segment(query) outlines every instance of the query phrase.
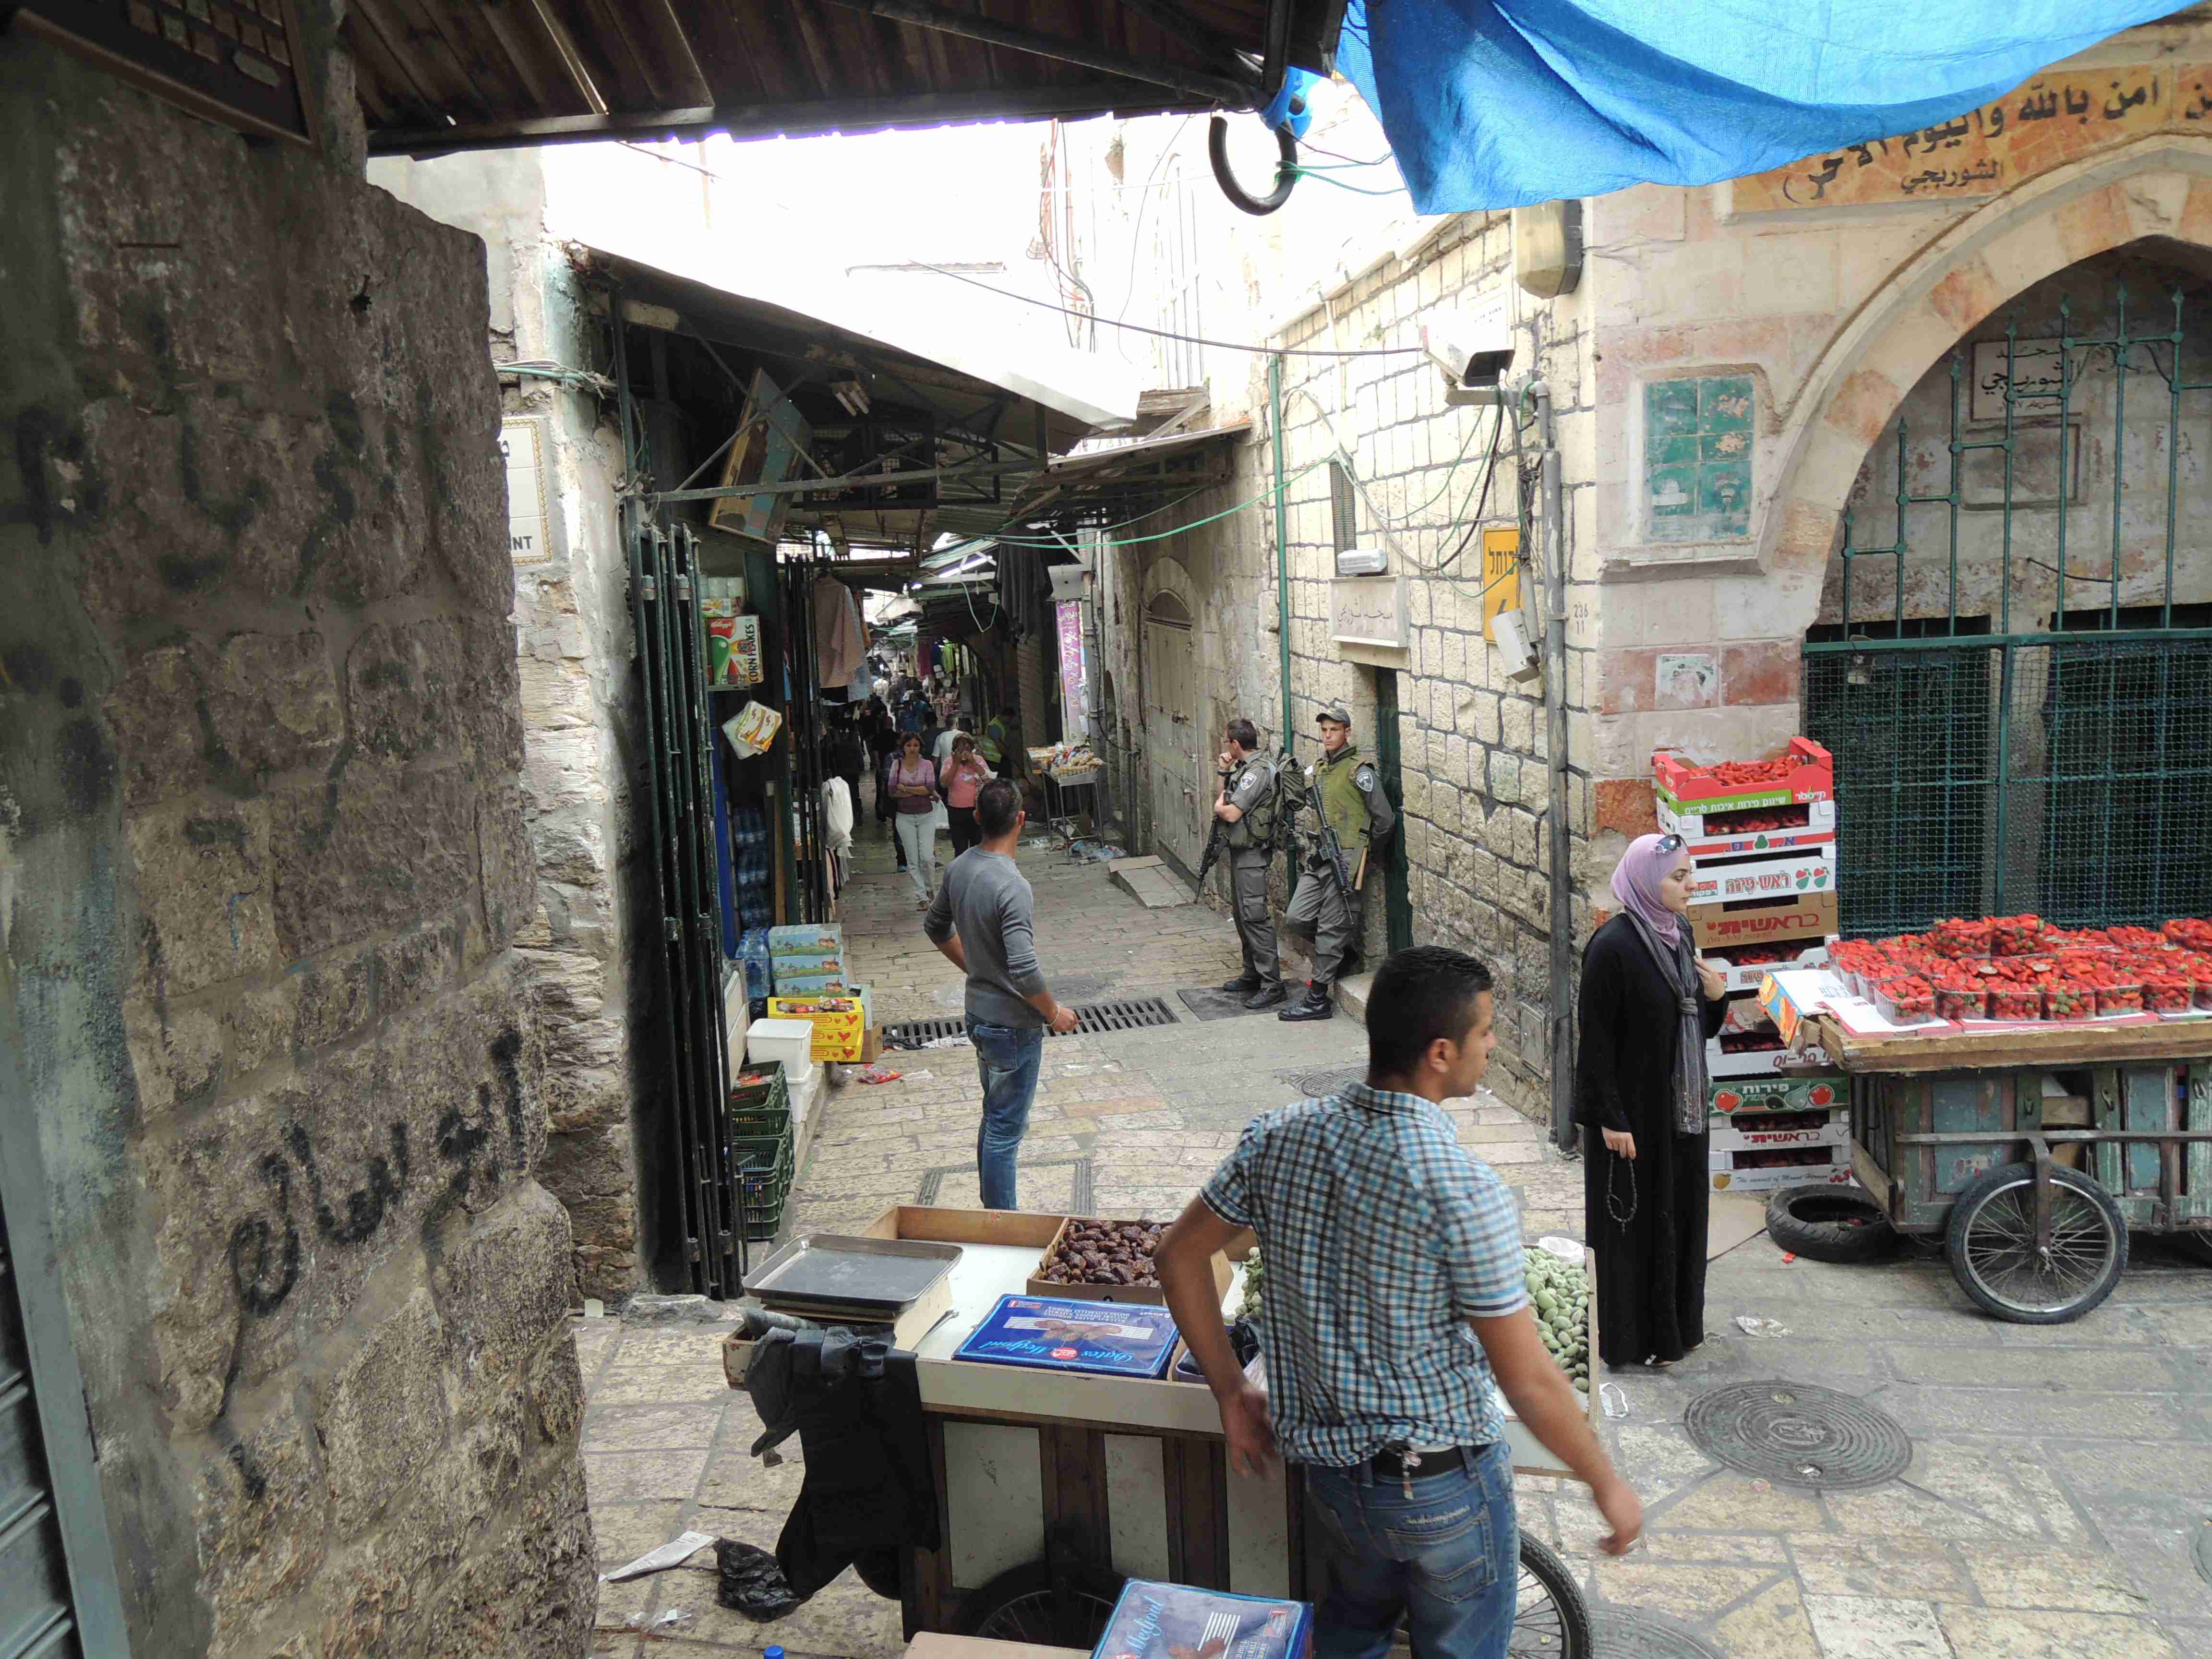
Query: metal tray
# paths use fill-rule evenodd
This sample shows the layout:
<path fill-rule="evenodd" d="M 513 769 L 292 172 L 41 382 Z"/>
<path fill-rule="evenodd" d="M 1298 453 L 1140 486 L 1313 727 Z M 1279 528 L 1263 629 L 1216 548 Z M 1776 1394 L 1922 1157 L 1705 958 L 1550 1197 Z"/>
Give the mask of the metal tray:
<path fill-rule="evenodd" d="M 829 1307 L 845 1311 L 878 1311 L 888 1323 L 950 1271 L 963 1253 L 960 1246 L 946 1243 L 833 1235 L 811 1235 L 793 1238 L 742 1280 L 744 1291 L 765 1301 L 795 1307 Z"/>

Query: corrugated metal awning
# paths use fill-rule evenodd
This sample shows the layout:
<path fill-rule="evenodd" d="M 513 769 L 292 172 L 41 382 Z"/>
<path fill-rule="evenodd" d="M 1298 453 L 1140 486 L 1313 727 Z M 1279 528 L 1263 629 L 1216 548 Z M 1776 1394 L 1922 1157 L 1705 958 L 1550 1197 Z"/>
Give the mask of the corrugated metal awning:
<path fill-rule="evenodd" d="M 622 137 L 802 136 L 969 122 L 1257 107 L 1276 92 L 1286 64 L 1326 73 L 1331 66 L 1345 0 L 349 0 L 342 28 L 355 57 L 372 152 L 421 154 Z"/>

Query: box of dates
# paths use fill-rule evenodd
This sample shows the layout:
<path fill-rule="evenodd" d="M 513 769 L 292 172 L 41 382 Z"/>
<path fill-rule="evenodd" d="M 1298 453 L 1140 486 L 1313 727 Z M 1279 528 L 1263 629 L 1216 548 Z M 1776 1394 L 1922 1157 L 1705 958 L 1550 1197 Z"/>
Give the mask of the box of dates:
<path fill-rule="evenodd" d="M 1167 1229 L 1165 1223 L 1109 1220 L 1070 1217 L 1061 1224 L 1025 1286 L 1030 1296 L 1164 1305 L 1165 1299 L 1152 1265 L 1152 1254 Z M 1225 1255 L 1217 1253 L 1212 1261 L 1218 1296 L 1226 1297 L 1234 1272 Z"/>

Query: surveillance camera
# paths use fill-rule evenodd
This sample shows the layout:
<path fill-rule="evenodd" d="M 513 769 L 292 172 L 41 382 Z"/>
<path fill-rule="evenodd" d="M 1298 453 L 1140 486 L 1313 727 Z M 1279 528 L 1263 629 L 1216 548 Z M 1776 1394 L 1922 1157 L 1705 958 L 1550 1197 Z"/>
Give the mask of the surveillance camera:
<path fill-rule="evenodd" d="M 1424 350 L 1442 370 L 1453 391 L 1496 388 L 1512 363 L 1516 349 L 1513 331 L 1500 296 L 1498 301 L 1474 312 L 1440 314 L 1422 325 L 1421 337 Z"/>

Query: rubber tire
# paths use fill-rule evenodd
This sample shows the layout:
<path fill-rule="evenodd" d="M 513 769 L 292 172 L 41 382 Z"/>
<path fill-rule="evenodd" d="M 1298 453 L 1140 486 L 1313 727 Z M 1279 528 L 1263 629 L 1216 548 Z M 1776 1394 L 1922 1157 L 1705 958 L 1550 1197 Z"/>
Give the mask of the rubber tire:
<path fill-rule="evenodd" d="M 1850 1265 L 1869 1262 L 1887 1255 L 1896 1243 L 1895 1231 L 1874 1199 L 1857 1188 L 1828 1184 L 1808 1184 L 1780 1189 L 1768 1199 L 1765 1221 L 1769 1237 L 1781 1249 L 1816 1262 Z M 1821 1210 L 1850 1212 L 1862 1219 L 1838 1219 L 1820 1214 Z"/>
<path fill-rule="evenodd" d="M 1048 1563 L 1038 1559 L 1006 1571 L 963 1598 L 956 1623 L 957 1634 L 981 1638 L 994 1620 L 1013 1602 L 1051 1590 L 1052 1574 Z M 998 1639 L 1019 1639 L 1046 1646 L 1072 1647 L 1087 1650 L 1096 1647 L 1125 1581 L 1120 1577 L 1086 1565 L 1077 1568 L 1071 1577 L 1079 1595 L 1103 1601 L 1095 1629 L 1059 1628 L 1018 1636 L 1003 1635 Z"/>
<path fill-rule="evenodd" d="M 1946 1232 L 1947 1252 L 1955 1279 L 1972 1300 L 1994 1316 L 2009 1322 L 2033 1325 L 2054 1325 L 2078 1320 L 2106 1299 L 2125 1270 L 2129 1250 L 2129 1230 L 2116 1202 L 2100 1185 L 2079 1171 L 2063 1166 L 2053 1166 L 2053 1182 L 2090 1200 L 2113 1239 L 2112 1265 L 2100 1281 L 2075 1302 L 2052 1310 L 2016 1309 L 1981 1287 L 1966 1266 L 1966 1237 L 1975 1214 L 1994 1194 L 2033 1176 L 2033 1165 L 2019 1163 L 1992 1169 L 1968 1185 L 1954 1203 Z"/>
<path fill-rule="evenodd" d="M 1519 1537 L 1520 1563 L 1522 1570 L 1536 1578 L 1559 1611 L 1565 1644 L 1558 1650 L 1560 1659 L 1592 1659 L 1595 1648 L 1595 1629 L 1587 1601 L 1565 1564 L 1545 1544 L 1524 1532 Z"/>
<path fill-rule="evenodd" d="M 1218 185 L 1231 203 L 1246 214 L 1261 217 L 1273 214 L 1287 202 L 1297 180 L 1296 139 L 1288 125 L 1276 129 L 1279 161 L 1272 190 L 1265 196 L 1256 196 L 1246 190 L 1235 176 L 1227 152 L 1228 125 L 1225 116 L 1217 113 L 1210 118 L 1208 141 L 1209 162 Z"/>

